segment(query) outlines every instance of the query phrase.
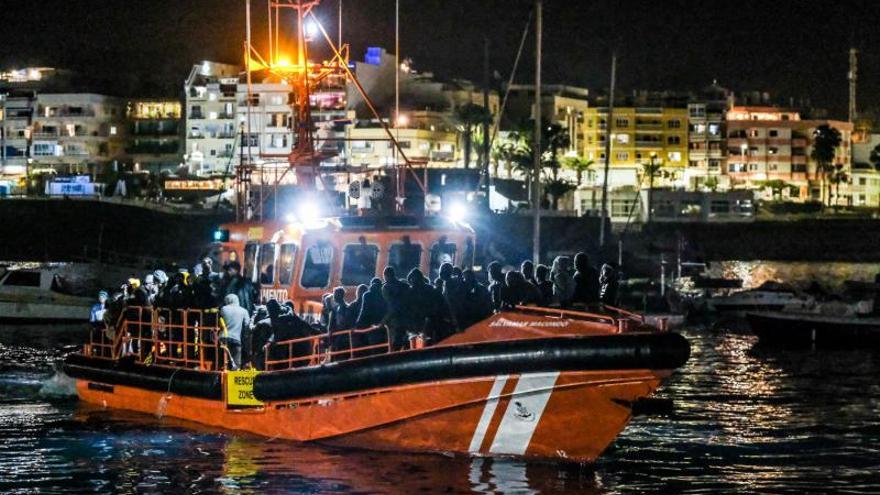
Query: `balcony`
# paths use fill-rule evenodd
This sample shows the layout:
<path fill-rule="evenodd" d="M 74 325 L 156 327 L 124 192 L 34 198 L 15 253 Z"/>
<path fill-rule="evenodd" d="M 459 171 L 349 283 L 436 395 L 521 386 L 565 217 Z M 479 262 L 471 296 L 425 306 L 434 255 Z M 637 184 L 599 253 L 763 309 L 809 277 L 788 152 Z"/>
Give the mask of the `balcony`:
<path fill-rule="evenodd" d="M 140 121 L 132 124 L 129 129 L 131 134 L 135 136 L 173 136 L 178 134 L 179 130 L 179 122 L 175 120 L 169 120 L 167 121 Z"/>
<path fill-rule="evenodd" d="M 430 155 L 432 161 L 438 161 L 449 162 L 454 161 L 454 152 L 448 151 L 433 151 Z"/>
<path fill-rule="evenodd" d="M 85 107 L 73 107 L 69 106 L 53 107 L 48 107 L 40 106 L 38 110 L 38 116 L 45 118 L 60 117 L 64 118 L 69 117 L 95 117 L 96 114 L 93 108 Z"/>
<path fill-rule="evenodd" d="M 166 143 L 156 142 L 138 142 L 126 148 L 126 152 L 129 154 L 151 154 L 155 155 L 166 154 L 176 154 L 179 150 L 179 143 L 176 141 Z"/>

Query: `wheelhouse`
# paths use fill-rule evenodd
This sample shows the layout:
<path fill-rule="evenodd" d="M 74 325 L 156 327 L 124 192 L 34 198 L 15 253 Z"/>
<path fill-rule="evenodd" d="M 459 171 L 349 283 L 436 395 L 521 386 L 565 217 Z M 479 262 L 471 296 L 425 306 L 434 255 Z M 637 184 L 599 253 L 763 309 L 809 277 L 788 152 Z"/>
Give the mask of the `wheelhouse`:
<path fill-rule="evenodd" d="M 310 224 L 273 222 L 228 224 L 221 226 L 220 258 L 224 262 L 238 260 L 242 267 L 242 274 L 260 287 L 260 299 L 291 300 L 303 310 L 305 302 L 319 302 L 323 294 L 343 285 L 351 295 L 359 284 L 369 284 L 372 278 L 381 276 L 385 266 L 393 266 L 398 277 L 403 278 L 414 268 L 419 268 L 432 279 L 436 277 L 441 263 L 448 262 L 467 269 L 473 265 L 475 240 L 473 231 L 469 226 L 440 217 L 415 218 L 411 217 L 352 217 L 348 218 L 331 218 Z"/>

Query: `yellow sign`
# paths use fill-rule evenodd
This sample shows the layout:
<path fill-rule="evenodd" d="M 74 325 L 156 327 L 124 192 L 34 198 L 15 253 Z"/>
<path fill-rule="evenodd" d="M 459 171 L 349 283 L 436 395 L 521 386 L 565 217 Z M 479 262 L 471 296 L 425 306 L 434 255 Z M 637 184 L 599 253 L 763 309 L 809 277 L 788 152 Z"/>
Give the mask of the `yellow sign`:
<path fill-rule="evenodd" d="M 256 241 L 262 240 L 264 231 L 262 226 L 258 226 L 256 227 L 249 227 L 247 234 L 247 240 L 251 241 L 252 240 L 258 240 Z"/>
<path fill-rule="evenodd" d="M 177 180 L 169 179 L 164 182 L 164 188 L 167 190 L 179 190 L 202 191 L 220 191 L 223 187 L 223 179 L 195 180 Z"/>
<path fill-rule="evenodd" d="M 227 405 L 254 406 L 260 406 L 264 404 L 255 398 L 253 391 L 255 377 L 260 373 L 256 370 L 242 370 L 238 371 L 231 371 L 227 372 Z"/>

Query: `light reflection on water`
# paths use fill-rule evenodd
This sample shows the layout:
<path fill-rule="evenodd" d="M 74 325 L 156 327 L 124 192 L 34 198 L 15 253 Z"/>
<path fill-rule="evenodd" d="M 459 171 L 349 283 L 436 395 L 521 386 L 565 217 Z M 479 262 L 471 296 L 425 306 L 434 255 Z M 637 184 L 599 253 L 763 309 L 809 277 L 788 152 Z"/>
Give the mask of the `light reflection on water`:
<path fill-rule="evenodd" d="M 247 493 L 628 493 L 633 491 L 711 493 L 769 492 L 778 493 L 880 493 L 880 354 L 873 352 L 783 352 L 754 347 L 755 337 L 721 331 L 687 330 L 694 351 L 688 366 L 673 377 L 663 392 L 677 401 L 674 417 L 636 418 L 606 454 L 593 466 L 491 459 L 338 450 L 225 432 L 165 418 L 118 411 L 106 411 L 80 404 L 63 394 L 64 386 L 45 359 L 60 356 L 58 349 L 76 339 L 81 329 L 66 332 L 25 331 L 0 327 L 0 493 L 32 492 Z"/>

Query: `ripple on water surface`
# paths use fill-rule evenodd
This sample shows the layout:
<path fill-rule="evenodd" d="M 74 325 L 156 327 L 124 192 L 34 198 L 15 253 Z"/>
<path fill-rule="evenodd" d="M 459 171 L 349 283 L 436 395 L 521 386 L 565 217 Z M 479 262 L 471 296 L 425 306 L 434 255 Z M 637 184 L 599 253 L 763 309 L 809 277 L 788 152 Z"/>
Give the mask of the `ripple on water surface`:
<path fill-rule="evenodd" d="M 0 329 L 0 493 L 58 492 L 205 493 L 627 493 L 635 491 L 709 493 L 880 493 L 880 354 L 872 352 L 783 352 L 759 348 L 750 335 L 692 329 L 686 332 L 694 348 L 690 362 L 669 381 L 662 393 L 676 400 L 676 413 L 670 417 L 636 418 L 604 456 L 592 467 L 511 460 L 342 451 L 214 430 L 166 418 L 116 411 L 106 411 L 75 403 L 66 380 L 57 374 L 53 363 L 82 332 L 80 327 L 54 333 L 45 330 L 28 333 Z"/>

